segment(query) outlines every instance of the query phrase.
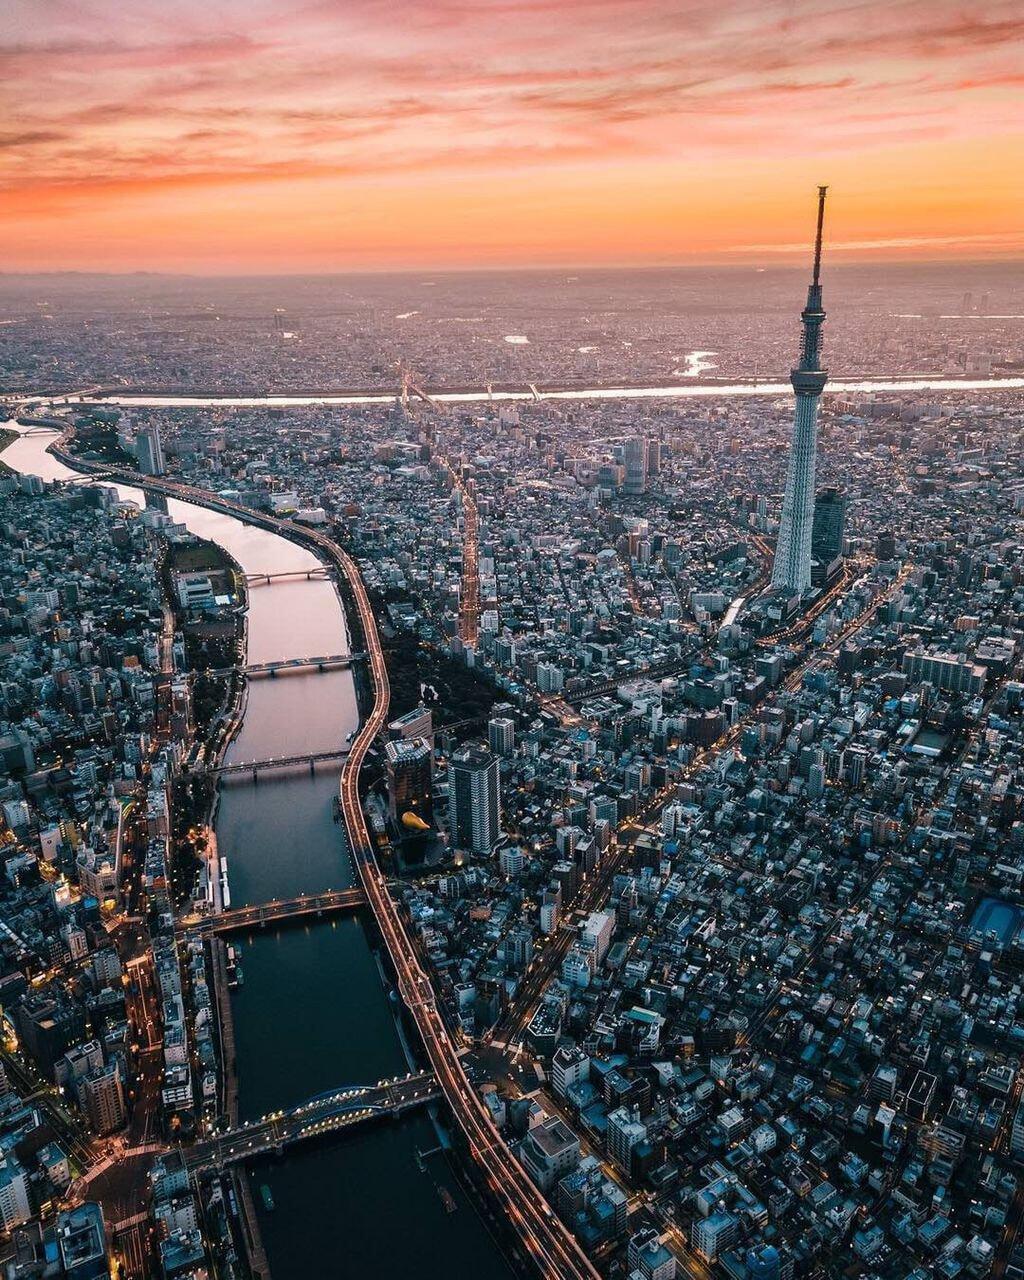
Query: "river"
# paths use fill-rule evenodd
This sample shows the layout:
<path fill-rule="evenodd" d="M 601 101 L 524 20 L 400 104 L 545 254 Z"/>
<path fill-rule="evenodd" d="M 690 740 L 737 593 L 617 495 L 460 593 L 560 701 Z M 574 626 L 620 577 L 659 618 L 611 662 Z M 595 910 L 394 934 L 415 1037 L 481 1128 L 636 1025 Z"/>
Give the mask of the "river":
<path fill-rule="evenodd" d="M 610 386 L 574 389 L 522 390 L 489 390 L 429 391 L 431 400 L 449 404 L 543 400 L 548 401 L 656 399 L 775 396 L 793 395 L 790 382 L 707 383 L 663 386 Z M 76 404 L 80 403 L 152 408 L 293 407 L 324 405 L 391 405 L 395 400 L 395 392 L 357 392 L 311 395 L 221 396 L 215 395 L 201 396 L 136 394 L 126 391 L 118 394 L 17 397 L 20 403 Z M 950 378 L 935 374 L 920 374 L 884 379 L 833 380 L 828 385 L 826 394 L 868 394 L 880 392 L 935 392 L 1024 390 L 1024 377 L 973 379 Z M 699 357 L 715 353 L 694 352 Z M 687 371 L 677 376 L 691 376 Z"/>
<path fill-rule="evenodd" d="M 422 1114 L 295 1150 L 282 1160 L 262 1162 L 248 1172 L 255 1185 L 268 1184 L 276 1207 L 268 1213 L 254 1196 L 274 1280 L 326 1277 L 487 1275 L 503 1279 L 511 1274 L 486 1228 L 441 1155 L 427 1155 L 421 1170 L 415 1154 L 438 1146 L 432 1123 Z M 332 922 L 259 934 L 242 942 L 244 983 L 232 994 L 241 1118 L 252 1118 L 327 1090 L 406 1072 L 406 1060 L 363 920 L 347 916 Z M 236 779 L 223 787 L 216 825 L 220 854 L 227 859 L 233 906 L 351 884 L 355 877 L 332 811 L 339 769 L 318 765 L 318 773 L 263 774 L 258 784 Z M 341 746 L 359 721 L 351 672 L 340 670 L 251 681 L 243 726 L 229 749 L 229 759 L 254 759 Z M 247 649 L 249 662 L 349 651 L 343 608 L 332 582 L 300 579 L 253 587 L 249 594 Z M 248 574 L 309 569 L 318 563 L 312 553 L 275 534 L 172 498 L 167 511 L 197 535 L 220 544 Z M 12 469 L 51 480 L 74 479 L 75 474 L 45 451 L 53 435 L 20 435 L 1 455 Z M 117 484 L 121 496 L 143 505 L 146 497 L 139 489 Z M 458 1208 L 449 1213 L 439 1193 L 447 1189 Z M 24 433 L 15 422 L 0 425 Z"/>

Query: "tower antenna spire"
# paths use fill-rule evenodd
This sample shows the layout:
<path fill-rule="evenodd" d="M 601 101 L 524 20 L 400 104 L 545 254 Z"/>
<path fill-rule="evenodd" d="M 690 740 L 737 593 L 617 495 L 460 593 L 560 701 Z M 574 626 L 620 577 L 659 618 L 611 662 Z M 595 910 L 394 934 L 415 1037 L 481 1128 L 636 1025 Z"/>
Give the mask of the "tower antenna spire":
<path fill-rule="evenodd" d="M 825 201 L 828 186 L 818 186 L 818 205 L 813 274 L 813 285 L 818 286 L 820 282 L 820 270 L 822 246 L 823 225 Z"/>

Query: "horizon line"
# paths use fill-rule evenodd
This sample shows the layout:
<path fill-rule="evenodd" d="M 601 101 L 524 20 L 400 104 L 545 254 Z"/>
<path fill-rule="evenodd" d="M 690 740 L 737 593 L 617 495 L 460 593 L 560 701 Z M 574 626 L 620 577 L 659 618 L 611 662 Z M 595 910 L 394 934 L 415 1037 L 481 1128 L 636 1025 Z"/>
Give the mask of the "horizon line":
<path fill-rule="evenodd" d="M 232 279 L 259 278 L 278 279 L 322 277 L 409 275 L 413 274 L 462 275 L 509 273 L 609 272 L 724 269 L 735 270 L 754 270 L 759 273 L 797 271 L 806 265 L 795 260 L 791 263 L 752 258 L 744 261 L 722 260 L 588 263 L 516 264 L 354 266 L 345 268 L 204 270 L 198 269 L 125 268 L 95 269 L 73 268 L 0 269 L 0 281 L 29 277 L 133 278 L 144 277 L 175 279 Z M 1023 250 L 1019 254 L 963 257 L 943 256 L 920 256 L 894 257 L 883 255 L 852 258 L 830 256 L 828 270 L 883 264 L 887 266 L 1024 266 Z"/>

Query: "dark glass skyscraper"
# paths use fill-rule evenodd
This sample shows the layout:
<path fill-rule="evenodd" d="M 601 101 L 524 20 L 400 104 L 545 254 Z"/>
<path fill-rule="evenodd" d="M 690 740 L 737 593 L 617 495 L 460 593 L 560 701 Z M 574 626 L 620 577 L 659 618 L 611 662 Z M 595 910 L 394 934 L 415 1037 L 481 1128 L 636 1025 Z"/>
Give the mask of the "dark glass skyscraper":
<path fill-rule="evenodd" d="M 846 497 L 836 488 L 826 488 L 815 497 L 812 533 L 812 577 L 815 584 L 829 577 L 829 569 L 841 558 L 845 531 Z"/>

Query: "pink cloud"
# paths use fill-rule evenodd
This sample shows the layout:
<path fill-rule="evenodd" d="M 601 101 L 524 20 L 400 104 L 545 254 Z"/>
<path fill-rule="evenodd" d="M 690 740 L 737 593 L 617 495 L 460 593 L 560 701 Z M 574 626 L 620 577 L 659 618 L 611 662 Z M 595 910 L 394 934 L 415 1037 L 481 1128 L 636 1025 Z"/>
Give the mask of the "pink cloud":
<path fill-rule="evenodd" d="M 216 7 L 178 0 L 140 12 L 108 0 L 94 0 L 87 20 L 74 4 L 54 2 L 44 23 L 33 0 L 11 0 L 14 16 L 0 45 L 0 75 L 5 81 L 2 186 L 47 183 L 64 187 L 105 178 L 146 182 L 215 173 L 221 181 L 307 168 L 318 173 L 402 172 L 418 168 L 562 164 L 569 157 L 601 163 L 638 157 L 698 158 L 713 151 L 736 159 L 827 144 L 842 149 L 1021 130 L 1019 120 L 977 91 L 1019 84 L 1024 15 L 1015 0 L 997 0 L 975 15 L 953 0 L 856 3 L 688 0 L 331 0 L 294 7 L 275 0 L 230 0 Z"/>

